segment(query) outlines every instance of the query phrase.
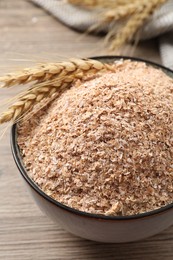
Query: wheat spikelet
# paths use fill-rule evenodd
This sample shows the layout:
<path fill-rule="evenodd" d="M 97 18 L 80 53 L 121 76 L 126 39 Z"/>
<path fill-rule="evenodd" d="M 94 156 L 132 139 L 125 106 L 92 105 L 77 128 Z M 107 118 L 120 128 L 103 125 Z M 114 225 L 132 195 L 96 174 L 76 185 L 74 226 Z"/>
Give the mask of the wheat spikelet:
<path fill-rule="evenodd" d="M 31 110 L 35 105 L 36 104 L 42 100 L 47 97 L 51 98 L 53 95 L 57 90 L 55 87 L 44 87 L 41 89 L 35 90 L 35 89 L 28 91 L 22 96 L 20 97 L 18 101 L 13 104 L 6 112 L 4 112 L 0 118 L 0 124 L 10 121 L 13 119 L 13 121 L 15 121 L 23 115 Z M 64 87 L 68 84 L 65 85 L 64 83 L 63 87 Z"/>
<path fill-rule="evenodd" d="M 14 122 L 18 119 L 23 115 L 32 110 L 35 105 L 45 98 L 49 98 L 51 99 L 54 94 L 69 86 L 74 80 L 84 78 L 85 75 L 91 75 L 101 71 L 112 70 L 111 65 L 105 64 L 99 61 L 90 59 L 86 60 L 78 59 L 72 59 L 67 62 L 62 62 L 51 64 L 46 64 L 46 68 L 45 75 L 41 72 L 39 75 L 39 68 L 30 69 L 32 70 L 27 69 L 29 77 L 25 77 L 26 70 L 16 74 L 10 74 L 6 77 L 1 77 L 0 80 L 4 83 L 6 87 L 12 86 L 18 84 L 26 84 L 30 81 L 35 81 L 39 82 L 35 84 L 20 96 L 18 100 L 5 112 L 1 115 L 0 120 L 0 124 L 7 122 L 12 120 Z M 51 76 L 46 76 L 50 74 L 50 75 L 54 75 L 53 79 Z M 42 78 L 42 82 L 40 82 L 40 74 Z"/>

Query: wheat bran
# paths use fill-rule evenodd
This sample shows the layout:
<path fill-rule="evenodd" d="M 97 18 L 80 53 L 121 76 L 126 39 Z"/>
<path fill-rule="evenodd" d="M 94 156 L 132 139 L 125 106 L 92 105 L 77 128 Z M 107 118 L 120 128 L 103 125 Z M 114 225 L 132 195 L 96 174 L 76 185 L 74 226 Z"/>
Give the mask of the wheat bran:
<path fill-rule="evenodd" d="M 163 72 L 140 62 L 133 62 L 129 60 L 114 63 L 115 73 L 108 72 L 101 76 L 96 76 L 92 79 L 83 81 L 79 80 L 69 89 L 64 92 L 47 108 L 40 111 L 28 121 L 22 121 L 18 127 L 18 142 L 25 166 L 29 175 L 43 191 L 56 200 L 75 209 L 87 212 L 108 215 L 127 215 L 136 214 L 153 210 L 173 202 L 173 80 Z"/>

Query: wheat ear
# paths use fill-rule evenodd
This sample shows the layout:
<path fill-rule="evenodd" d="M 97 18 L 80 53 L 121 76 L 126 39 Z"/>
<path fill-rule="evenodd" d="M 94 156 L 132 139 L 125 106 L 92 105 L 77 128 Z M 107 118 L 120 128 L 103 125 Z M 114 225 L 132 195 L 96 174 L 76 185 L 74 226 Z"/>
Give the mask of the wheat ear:
<path fill-rule="evenodd" d="M 53 69 L 54 75 L 53 79 L 42 74 L 44 80 L 43 82 L 34 84 L 34 85 L 20 96 L 17 102 L 16 102 L 9 107 L 7 111 L 2 114 L 0 118 L 0 124 L 7 122 L 12 120 L 14 122 L 25 114 L 32 110 L 32 108 L 44 98 L 49 98 L 51 99 L 54 94 L 63 89 L 67 87 L 77 79 L 83 79 L 86 75 L 90 75 L 107 70 L 112 70 L 111 65 L 103 63 L 99 61 L 90 59 L 86 60 L 78 59 L 72 59 L 67 62 L 62 62 L 51 64 L 46 64 L 46 70 L 45 74 L 49 74 L 52 75 L 52 67 Z M 30 78 L 24 77 L 26 70 L 16 74 L 10 74 L 6 77 L 1 77 L 0 79 L 5 85 L 7 87 L 18 84 L 26 84 L 30 81 L 40 81 L 40 73 L 39 76 L 37 67 L 35 70 L 31 68 L 32 73 L 29 74 L 30 70 L 27 69 Z M 55 74 L 55 67 L 57 72 Z"/>
<path fill-rule="evenodd" d="M 122 29 L 117 32 L 116 36 L 113 41 L 112 39 L 111 45 L 111 48 L 112 50 L 117 49 L 127 42 L 130 42 L 134 37 L 136 33 L 139 29 L 154 11 L 156 9 L 165 2 L 167 1 L 165 0 L 154 0 L 146 1 L 144 0 L 143 3 L 142 2 L 140 3 L 143 4 L 143 8 L 139 7 L 136 7 L 136 11 L 134 11 L 134 13 L 129 19 L 126 24 Z"/>
<path fill-rule="evenodd" d="M 135 36 L 138 31 L 142 26 L 146 20 L 150 17 L 157 8 L 169 0 L 130 0 L 132 1 L 126 0 L 119 0 L 115 1 L 111 0 L 107 1 L 101 0 L 68 0 L 71 4 L 80 5 L 84 7 L 95 8 L 102 11 L 100 13 L 98 12 L 99 21 L 95 24 L 90 27 L 88 31 L 90 32 L 95 30 L 96 31 L 108 25 L 110 29 L 106 37 L 106 41 L 108 40 L 110 44 L 111 49 L 113 50 L 117 49 L 121 47 L 126 43 L 130 42 Z M 118 23 L 118 28 L 117 26 Z"/>
<path fill-rule="evenodd" d="M 64 73 L 72 72 L 76 70 L 76 67 L 74 63 L 70 62 L 62 62 L 57 63 L 50 63 L 37 65 L 36 67 L 30 68 L 26 68 L 21 71 L 14 73 L 7 74 L 6 76 L 2 77 L 0 77 L 0 82 L 4 83 L 2 87 L 10 87 L 16 85 L 26 84 L 30 82 L 36 81 L 36 83 L 44 82 L 48 80 L 50 80 L 54 78 L 58 75 L 64 75 Z"/>

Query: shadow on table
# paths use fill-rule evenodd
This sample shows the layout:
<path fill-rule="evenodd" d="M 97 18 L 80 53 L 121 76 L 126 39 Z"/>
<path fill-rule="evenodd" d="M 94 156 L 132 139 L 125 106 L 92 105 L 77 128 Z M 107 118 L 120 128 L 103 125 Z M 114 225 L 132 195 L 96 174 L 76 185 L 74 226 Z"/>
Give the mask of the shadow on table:
<path fill-rule="evenodd" d="M 92 241 L 80 240 L 77 241 L 78 250 L 79 254 L 79 259 L 101 259 L 110 260 L 108 259 L 124 260 L 122 259 L 135 260 L 139 259 L 146 260 L 144 259 L 151 260 L 149 259 L 156 260 L 162 260 L 173 259 L 173 227 L 169 228 L 169 229 L 162 233 L 149 239 L 143 241 L 130 243 L 114 244 L 97 243 Z M 80 257 L 81 253 L 81 258 Z"/>

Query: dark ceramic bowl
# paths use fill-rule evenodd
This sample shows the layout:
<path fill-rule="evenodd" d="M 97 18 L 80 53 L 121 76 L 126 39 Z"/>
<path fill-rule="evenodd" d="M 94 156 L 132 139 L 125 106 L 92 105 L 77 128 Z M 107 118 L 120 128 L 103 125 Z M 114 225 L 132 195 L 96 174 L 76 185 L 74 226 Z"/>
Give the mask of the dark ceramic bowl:
<path fill-rule="evenodd" d="M 129 242 L 143 239 L 158 233 L 167 228 L 173 223 L 173 203 L 153 211 L 131 216 L 115 216 L 115 217 L 92 214 L 79 211 L 64 205 L 56 201 L 47 195 L 30 179 L 24 166 L 22 160 L 17 142 L 17 126 L 15 123 L 12 127 L 11 136 L 11 141 L 12 153 L 17 166 L 40 209 L 53 219 L 54 221 L 59 223 L 69 232 L 86 239 L 103 242 Z M 95 57 L 96 59 L 110 63 L 121 58 L 145 62 L 150 65 L 160 69 L 167 73 L 171 77 L 173 77 L 173 71 L 154 63 L 136 58 L 113 56 L 107 57 Z"/>

